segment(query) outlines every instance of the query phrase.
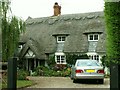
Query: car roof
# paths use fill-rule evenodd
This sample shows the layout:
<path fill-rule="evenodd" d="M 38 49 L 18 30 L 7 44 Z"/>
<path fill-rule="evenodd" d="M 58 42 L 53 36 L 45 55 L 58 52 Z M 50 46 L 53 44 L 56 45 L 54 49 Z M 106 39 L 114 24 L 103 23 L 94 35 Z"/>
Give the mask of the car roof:
<path fill-rule="evenodd" d="M 87 59 L 77 59 L 76 63 L 77 62 L 82 61 L 88 61 L 95 62 L 99 62 L 97 60 Z"/>
<path fill-rule="evenodd" d="M 87 59 L 77 59 L 77 61 L 87 61 L 90 60 L 95 61 L 97 60 Z"/>

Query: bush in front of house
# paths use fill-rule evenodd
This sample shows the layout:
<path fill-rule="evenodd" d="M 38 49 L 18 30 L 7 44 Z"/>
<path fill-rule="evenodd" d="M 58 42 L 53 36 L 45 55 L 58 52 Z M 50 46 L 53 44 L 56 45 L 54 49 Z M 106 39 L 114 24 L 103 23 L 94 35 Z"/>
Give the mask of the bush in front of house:
<path fill-rule="evenodd" d="M 110 59 L 109 61 L 106 55 L 104 55 L 104 57 L 103 55 L 101 59 L 102 65 L 105 67 L 103 68 L 108 67 L 109 69 L 110 65 Z"/>
<path fill-rule="evenodd" d="M 75 54 L 68 54 L 70 53 L 66 54 L 66 59 L 68 64 L 56 64 L 55 59 L 55 55 L 50 55 L 49 58 L 48 62 L 47 62 L 49 67 L 42 66 L 38 66 L 38 67 L 34 69 L 34 74 L 35 72 L 34 76 L 54 76 L 58 77 L 58 76 L 62 77 L 66 77 L 70 76 L 71 72 L 71 66 L 75 64 L 77 58 L 78 59 L 86 59 L 90 58 L 86 55 L 88 54 L 79 54 L 81 55 Z"/>
<path fill-rule="evenodd" d="M 20 80 L 26 80 L 29 73 L 26 71 L 22 69 L 21 69 L 17 71 L 17 79 Z"/>
<path fill-rule="evenodd" d="M 67 65 L 61 64 L 56 64 L 51 68 L 56 71 L 61 71 L 67 68 Z"/>
<path fill-rule="evenodd" d="M 70 76 L 71 71 L 70 67 L 67 66 L 69 65 L 56 65 L 50 68 L 43 66 L 37 66 L 39 67 L 35 68 L 34 72 L 37 73 L 33 76 L 47 76 L 52 77 L 50 76 L 61 77 L 65 77 Z"/>
<path fill-rule="evenodd" d="M 43 76 L 47 75 L 46 72 L 50 72 L 49 71 L 48 67 L 43 66 L 39 66 L 35 68 L 34 71 L 35 75 L 34 73 L 33 76 Z"/>
<path fill-rule="evenodd" d="M 106 55 L 104 55 L 103 57 L 102 55 L 101 61 L 104 68 L 105 73 L 105 77 L 109 77 L 110 75 L 110 59 L 109 61 Z"/>
<path fill-rule="evenodd" d="M 68 67 L 62 71 L 62 76 L 65 77 L 69 77 L 71 73 L 71 69 L 72 68 Z"/>

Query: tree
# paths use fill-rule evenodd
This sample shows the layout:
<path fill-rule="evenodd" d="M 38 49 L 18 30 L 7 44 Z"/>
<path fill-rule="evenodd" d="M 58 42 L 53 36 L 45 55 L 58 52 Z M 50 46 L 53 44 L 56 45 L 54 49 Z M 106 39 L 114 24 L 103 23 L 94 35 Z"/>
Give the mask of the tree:
<path fill-rule="evenodd" d="M 107 44 L 106 44 L 108 48 L 107 47 L 107 52 L 108 58 L 112 61 L 110 62 L 116 63 L 120 63 L 120 56 L 119 58 L 120 54 L 120 35 L 119 37 L 120 33 L 120 2 L 105 2 L 105 18 L 106 24 L 107 38 Z"/>
<path fill-rule="evenodd" d="M 10 18 L 7 17 L 7 11 L 8 11 L 10 7 L 9 4 L 11 3 L 9 3 L 10 1 L 8 0 L 8 2 L 1 2 L 2 8 L 1 6 L 2 10 L 2 26 L 1 24 L 2 30 L 2 59 L 3 61 L 7 61 L 10 57 L 13 57 L 16 52 L 18 45 L 19 38 L 21 33 L 24 32 L 25 28 L 25 22 L 20 19 L 19 20 L 16 16 L 12 16 L 10 17 L 9 15 Z"/>
<path fill-rule="evenodd" d="M 2 16 L 2 20 L 1 18 L 2 22 L 1 21 L 2 25 L 1 23 L 2 35 L 2 61 L 7 61 L 8 63 L 8 71 L 7 75 L 8 75 L 7 81 L 8 85 L 7 84 L 8 88 L 8 89 L 12 89 L 16 90 L 16 85 L 17 81 L 16 83 L 17 75 L 17 58 L 15 58 L 16 56 L 18 46 L 19 38 L 21 33 L 24 32 L 25 28 L 25 22 L 20 19 L 19 19 L 15 16 L 10 16 L 8 13 L 8 12 L 10 9 L 10 1 L 8 0 L 3 0 L 0 2 L 1 8 L 0 6 L 1 11 L 0 9 Z"/>
<path fill-rule="evenodd" d="M 78 54 L 73 54 L 67 53 L 66 55 L 66 59 L 67 63 L 71 65 L 75 65 L 76 60 L 79 59 L 89 59 L 88 55 L 86 54 L 82 54 L 76 55 Z"/>
<path fill-rule="evenodd" d="M 103 66 L 105 67 L 103 68 L 108 67 L 109 69 L 110 65 L 110 61 L 108 60 L 106 55 L 105 55 L 104 56 L 103 55 L 101 59 L 102 63 Z"/>
<path fill-rule="evenodd" d="M 112 90 L 117 89 L 115 90 L 120 90 L 120 79 L 119 81 L 120 73 L 120 1 L 118 0 L 104 0 L 106 1 L 105 4 L 105 11 L 104 9 L 105 15 L 106 30 L 107 34 L 107 59 L 109 60 L 110 64 L 110 89 Z"/>

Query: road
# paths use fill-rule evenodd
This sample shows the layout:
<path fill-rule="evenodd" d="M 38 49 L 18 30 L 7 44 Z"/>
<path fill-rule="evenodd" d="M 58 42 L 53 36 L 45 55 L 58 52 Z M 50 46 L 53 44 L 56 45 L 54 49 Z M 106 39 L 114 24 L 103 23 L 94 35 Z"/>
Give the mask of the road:
<path fill-rule="evenodd" d="M 103 90 L 105 88 L 108 90 L 109 90 L 110 86 L 109 78 L 105 78 L 104 84 L 100 84 L 94 81 L 89 81 L 85 80 L 81 82 L 76 83 L 72 83 L 74 82 L 68 77 L 30 77 L 32 76 L 28 77 L 29 79 L 35 81 L 36 84 L 32 86 L 26 88 L 101 88 Z"/>

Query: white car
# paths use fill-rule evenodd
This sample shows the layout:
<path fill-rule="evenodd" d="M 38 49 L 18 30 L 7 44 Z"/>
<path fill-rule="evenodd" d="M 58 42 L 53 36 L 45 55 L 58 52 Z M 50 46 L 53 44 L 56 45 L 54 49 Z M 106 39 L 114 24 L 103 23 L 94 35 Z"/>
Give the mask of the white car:
<path fill-rule="evenodd" d="M 99 80 L 99 83 L 103 84 L 104 82 L 104 71 L 103 67 L 99 62 L 95 60 L 85 59 L 78 59 L 75 64 L 76 65 L 72 67 L 71 70 L 71 80 L 72 78 L 74 83 L 79 79 L 94 79 Z"/>

